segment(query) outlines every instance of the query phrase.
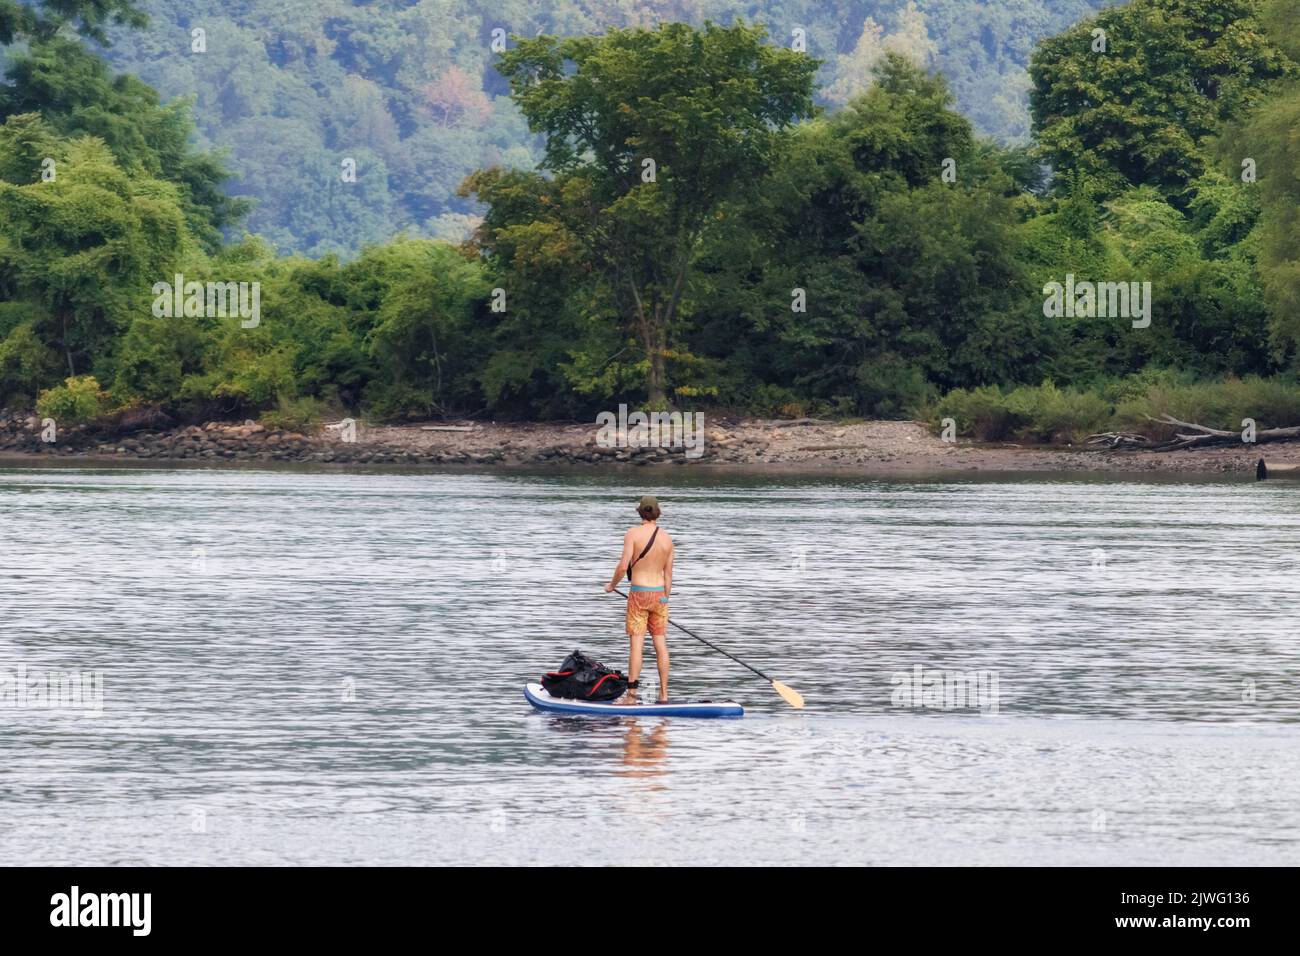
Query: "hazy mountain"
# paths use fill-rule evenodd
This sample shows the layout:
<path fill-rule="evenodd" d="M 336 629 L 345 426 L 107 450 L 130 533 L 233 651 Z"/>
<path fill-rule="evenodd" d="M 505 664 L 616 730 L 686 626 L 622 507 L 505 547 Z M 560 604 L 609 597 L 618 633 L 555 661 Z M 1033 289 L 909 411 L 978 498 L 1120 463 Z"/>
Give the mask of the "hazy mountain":
<path fill-rule="evenodd" d="M 765 22 L 775 42 L 790 44 L 802 37 L 810 54 L 825 61 L 820 74 L 822 102 L 833 108 L 863 88 L 871 66 L 884 50 L 899 50 L 947 75 L 962 109 L 982 132 L 1004 141 L 1021 140 L 1028 132 L 1025 65 L 1035 42 L 1104 5 L 1096 0 L 772 0 L 739 3 L 726 0 L 420 0 L 414 3 L 387 0 L 145 0 L 152 24 L 144 31 L 116 30 L 109 56 L 116 68 L 137 74 L 168 98 L 190 97 L 203 144 L 223 147 L 238 178 L 233 191 L 257 201 L 247 228 L 270 238 L 282 251 L 353 254 L 363 243 L 381 241 L 402 230 L 411 235 L 461 237 L 476 210 L 455 191 L 469 171 L 494 164 L 532 164 L 536 147 L 493 66 L 493 31 L 531 35 L 541 32 L 575 34 L 663 20 L 730 22 L 735 16 Z M 346 184 L 341 176 L 347 161 L 355 162 L 356 182 Z"/>

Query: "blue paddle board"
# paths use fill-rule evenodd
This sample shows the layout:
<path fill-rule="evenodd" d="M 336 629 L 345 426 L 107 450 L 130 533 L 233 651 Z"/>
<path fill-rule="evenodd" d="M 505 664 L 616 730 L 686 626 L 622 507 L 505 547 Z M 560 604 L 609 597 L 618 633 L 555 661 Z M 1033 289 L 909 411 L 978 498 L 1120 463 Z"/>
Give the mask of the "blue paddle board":
<path fill-rule="evenodd" d="M 592 702 L 552 697 L 539 683 L 527 683 L 524 690 L 525 696 L 532 705 L 540 710 L 553 713 L 610 716 L 662 716 L 708 718 L 737 718 L 743 716 L 743 708 L 735 702 L 713 702 L 707 701 L 685 702 L 624 704 L 608 702 Z"/>

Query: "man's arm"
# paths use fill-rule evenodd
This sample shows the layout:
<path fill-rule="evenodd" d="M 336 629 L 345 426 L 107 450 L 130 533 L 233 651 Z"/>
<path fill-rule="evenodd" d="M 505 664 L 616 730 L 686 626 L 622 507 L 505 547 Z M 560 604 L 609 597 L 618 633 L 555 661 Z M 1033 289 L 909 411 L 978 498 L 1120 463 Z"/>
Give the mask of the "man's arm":
<path fill-rule="evenodd" d="M 666 603 L 670 596 L 672 585 L 673 560 L 675 555 L 675 543 L 669 540 L 669 551 L 666 562 L 665 571 L 665 588 L 663 601 Z"/>
<path fill-rule="evenodd" d="M 621 581 L 625 574 L 632 557 L 632 533 L 630 529 L 625 535 L 621 557 L 610 582 L 603 588 L 606 593 L 613 591 L 614 587 Z"/>

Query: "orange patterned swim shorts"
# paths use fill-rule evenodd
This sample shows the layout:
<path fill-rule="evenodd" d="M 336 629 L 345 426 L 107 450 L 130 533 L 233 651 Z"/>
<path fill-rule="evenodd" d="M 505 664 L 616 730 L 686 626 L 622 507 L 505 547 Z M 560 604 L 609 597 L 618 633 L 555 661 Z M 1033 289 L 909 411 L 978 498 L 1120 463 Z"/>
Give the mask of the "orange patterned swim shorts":
<path fill-rule="evenodd" d="M 629 592 L 625 623 L 629 637 L 645 636 L 648 629 L 652 637 L 665 637 L 668 618 L 668 603 L 662 601 L 665 593 L 661 590 L 646 591 L 633 589 Z"/>

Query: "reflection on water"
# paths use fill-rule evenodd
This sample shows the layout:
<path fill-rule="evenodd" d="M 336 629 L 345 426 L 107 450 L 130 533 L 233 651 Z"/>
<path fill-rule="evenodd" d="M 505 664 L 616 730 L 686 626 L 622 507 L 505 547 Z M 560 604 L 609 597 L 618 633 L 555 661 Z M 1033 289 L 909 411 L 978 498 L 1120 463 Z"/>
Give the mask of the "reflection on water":
<path fill-rule="evenodd" d="M 0 853 L 27 863 L 1043 862 L 1048 863 L 1296 862 L 1300 828 L 1300 649 L 1294 624 L 1300 487 L 1253 483 L 758 480 L 646 469 L 622 476 L 35 469 L 0 471 L 0 673 L 103 673 L 103 713 L 0 706 Z M 800 690 L 809 709 L 794 713 L 760 680 L 680 632 L 671 632 L 674 696 L 740 700 L 744 721 L 559 718 L 532 711 L 520 688 L 578 646 L 617 667 L 627 662 L 619 601 L 601 592 L 641 493 L 658 493 L 678 546 L 673 618 Z M 608 834 L 611 858 L 587 859 L 592 826 Z"/>
<path fill-rule="evenodd" d="M 637 718 L 623 718 L 626 725 L 624 740 L 623 767 L 620 776 L 648 779 L 662 777 L 666 771 L 665 761 L 669 736 L 669 720 L 644 721 Z"/>

